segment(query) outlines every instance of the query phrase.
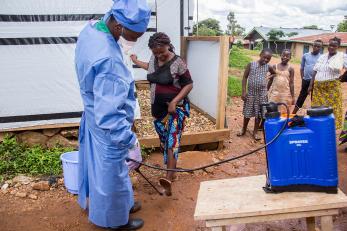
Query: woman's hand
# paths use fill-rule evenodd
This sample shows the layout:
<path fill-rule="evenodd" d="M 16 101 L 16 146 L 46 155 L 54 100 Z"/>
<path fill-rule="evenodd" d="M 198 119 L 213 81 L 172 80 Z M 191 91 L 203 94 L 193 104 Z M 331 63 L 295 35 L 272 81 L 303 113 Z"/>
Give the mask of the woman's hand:
<path fill-rule="evenodd" d="M 137 55 L 133 54 L 131 54 L 130 57 L 133 63 L 136 63 L 138 59 L 137 60 Z"/>
<path fill-rule="evenodd" d="M 173 114 L 177 113 L 176 112 L 176 108 L 177 104 L 175 101 L 171 101 L 171 102 L 166 104 L 168 104 L 168 113 Z"/>
<path fill-rule="evenodd" d="M 244 102 L 245 101 L 247 97 L 247 93 L 242 93 L 241 98 Z"/>

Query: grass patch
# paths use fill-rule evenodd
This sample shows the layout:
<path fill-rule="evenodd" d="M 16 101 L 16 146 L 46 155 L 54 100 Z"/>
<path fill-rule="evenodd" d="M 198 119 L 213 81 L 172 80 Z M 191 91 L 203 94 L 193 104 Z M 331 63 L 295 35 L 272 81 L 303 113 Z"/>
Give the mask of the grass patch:
<path fill-rule="evenodd" d="M 15 137 L 6 136 L 2 142 L 0 142 L 0 182 L 7 179 L 11 178 L 19 174 L 24 174 L 33 176 L 38 175 L 60 175 L 62 172 L 62 165 L 60 159 L 60 155 L 65 152 L 74 150 L 71 148 L 59 147 L 49 148 L 42 148 L 41 146 L 29 147 L 23 144 L 17 142 Z"/>
<path fill-rule="evenodd" d="M 253 60 L 252 59 L 246 52 L 249 50 L 235 47 L 233 47 L 231 51 L 231 53 L 229 57 L 229 66 L 235 68 L 240 69 L 244 69 L 247 65 L 249 63 Z"/>
<path fill-rule="evenodd" d="M 242 92 L 242 79 L 236 76 L 229 76 L 228 81 L 228 96 L 230 97 L 237 96 L 241 96 Z"/>

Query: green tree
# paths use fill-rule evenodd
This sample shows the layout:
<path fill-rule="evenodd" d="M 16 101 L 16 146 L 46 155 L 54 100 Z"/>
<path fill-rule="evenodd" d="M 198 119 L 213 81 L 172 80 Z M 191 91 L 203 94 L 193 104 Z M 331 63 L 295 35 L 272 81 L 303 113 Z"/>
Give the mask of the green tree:
<path fill-rule="evenodd" d="M 296 32 L 291 32 L 287 34 L 286 33 L 287 37 L 292 37 L 296 35 L 298 35 L 298 33 Z"/>
<path fill-rule="evenodd" d="M 309 26 L 304 26 L 303 29 L 314 29 L 318 30 L 319 29 L 317 25 L 307 25 Z"/>
<path fill-rule="evenodd" d="M 228 22 L 227 27 L 226 34 L 229 35 L 236 36 L 240 36 L 244 33 L 245 29 L 238 24 L 236 18 L 235 20 L 235 16 L 234 12 L 229 12 L 228 16 L 227 17 Z"/>
<path fill-rule="evenodd" d="M 219 21 L 215 19 L 209 18 L 204 20 L 203 20 L 198 23 L 198 27 L 196 24 L 193 26 L 193 34 L 196 35 L 197 35 L 197 30 L 199 30 L 198 36 L 199 35 L 204 35 L 199 32 L 206 33 L 208 33 L 205 35 L 214 35 L 218 36 L 223 34 L 223 33 L 220 27 Z"/>
<path fill-rule="evenodd" d="M 281 37 L 285 37 L 285 33 L 281 30 L 271 29 L 273 30 L 270 30 L 267 34 L 267 35 L 270 41 L 271 40 L 279 40 Z"/>
<path fill-rule="evenodd" d="M 285 33 L 281 30 L 277 30 L 274 29 L 270 30 L 267 34 L 267 35 L 270 41 L 273 41 L 275 45 L 275 52 L 278 53 L 277 47 L 278 48 L 276 41 L 277 43 L 278 39 L 279 41 L 281 37 L 285 37 Z"/>
<path fill-rule="evenodd" d="M 337 31 L 340 32 L 347 32 L 347 17 L 345 17 L 345 19 L 341 22 L 338 24 Z"/>

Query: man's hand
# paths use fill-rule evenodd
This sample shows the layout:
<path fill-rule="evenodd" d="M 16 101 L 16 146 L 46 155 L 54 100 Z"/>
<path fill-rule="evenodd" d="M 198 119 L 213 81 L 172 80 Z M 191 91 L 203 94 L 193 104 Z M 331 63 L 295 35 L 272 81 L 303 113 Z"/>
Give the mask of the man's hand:
<path fill-rule="evenodd" d="M 139 143 L 137 139 L 136 141 L 135 146 L 128 150 L 128 157 L 137 161 L 141 162 L 142 160 L 140 144 Z M 137 169 L 140 165 L 137 163 L 133 161 L 126 161 L 127 167 L 128 165 L 129 170 L 133 170 Z"/>

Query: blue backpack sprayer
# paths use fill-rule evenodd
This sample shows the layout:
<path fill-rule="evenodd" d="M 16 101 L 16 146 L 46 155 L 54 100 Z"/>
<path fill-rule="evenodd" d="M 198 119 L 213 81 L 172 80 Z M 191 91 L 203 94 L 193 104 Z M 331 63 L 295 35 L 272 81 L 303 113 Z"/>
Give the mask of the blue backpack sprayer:
<path fill-rule="evenodd" d="M 266 147 L 267 165 L 268 170 L 266 186 L 263 188 L 267 192 L 304 191 L 315 191 L 331 193 L 337 193 L 338 178 L 337 167 L 337 159 L 335 127 L 335 121 L 332 108 L 320 107 L 318 108 L 312 108 L 307 111 L 308 116 L 302 117 L 297 116 L 290 120 L 285 129 L 276 141 Z M 265 134 L 265 143 L 269 142 L 279 131 L 286 122 L 285 118 L 280 117 L 277 104 L 273 103 L 269 103 L 266 107 L 266 118 L 264 126 Z"/>
<path fill-rule="evenodd" d="M 289 120 L 289 111 L 287 105 L 280 103 L 269 103 L 263 105 L 266 109 L 264 129 L 265 145 L 236 157 L 229 158 L 216 163 L 191 169 L 168 169 L 159 167 L 146 163 L 127 158 L 127 161 L 133 161 L 139 163 L 140 167 L 136 170 L 161 196 L 163 194 L 143 175 L 139 169 L 142 165 L 154 169 L 163 171 L 186 172 L 192 172 L 201 170 L 245 157 L 265 148 L 267 160 L 267 180 L 263 191 L 269 193 L 276 193 L 290 191 L 308 191 L 332 193 L 337 193 L 338 178 L 337 167 L 337 160 L 335 122 L 332 109 L 325 107 L 312 108 L 307 111 L 308 116 L 302 117 L 296 116 Z M 278 105 L 284 105 L 287 109 L 287 118 L 281 117 L 278 109 Z"/>

